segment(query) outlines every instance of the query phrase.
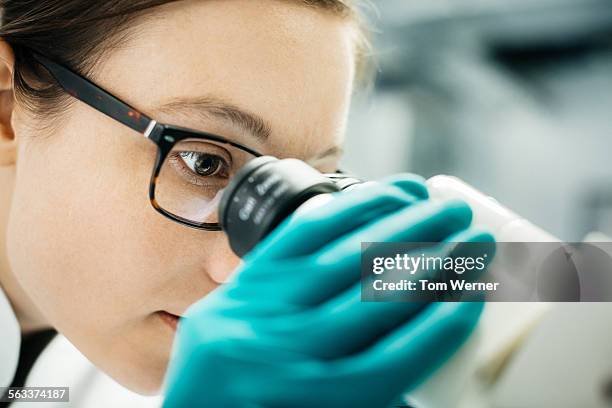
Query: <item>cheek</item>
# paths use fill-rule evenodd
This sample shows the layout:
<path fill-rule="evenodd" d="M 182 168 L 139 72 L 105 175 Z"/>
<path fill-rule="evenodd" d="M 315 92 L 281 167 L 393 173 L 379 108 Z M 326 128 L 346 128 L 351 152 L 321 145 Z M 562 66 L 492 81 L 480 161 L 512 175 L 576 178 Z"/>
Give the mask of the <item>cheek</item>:
<path fill-rule="evenodd" d="M 9 256 L 12 268 L 23 286 L 52 324 L 64 332 L 86 327 L 95 315 L 96 325 L 90 328 L 94 332 L 112 329 L 119 324 L 119 316 L 134 316 L 141 312 L 139 306 L 145 296 L 150 281 L 144 278 L 149 268 L 160 267 L 156 258 L 158 243 L 154 238 L 158 233 L 158 224 L 149 220 L 156 217 L 148 202 L 147 189 L 151 163 L 156 149 L 141 150 L 129 161 L 131 147 L 121 144 L 116 137 L 98 131 L 87 136 L 80 132 L 53 135 L 53 140 L 32 140 L 21 146 L 18 160 L 16 184 L 8 231 Z"/>
<path fill-rule="evenodd" d="M 172 271 L 159 239 L 167 225 L 150 207 L 147 191 L 151 165 L 156 150 L 145 147 L 130 159 L 129 148 L 105 147 L 118 142 L 112 135 L 84 138 L 80 133 L 73 135 L 53 135 L 53 141 L 35 140 L 22 143 L 18 160 L 16 181 L 7 234 L 7 246 L 11 268 L 23 288 L 52 325 L 64 334 L 95 363 L 112 373 L 130 373 L 129 377 L 158 381 L 163 373 L 167 350 L 170 346 L 171 335 L 163 336 L 152 344 L 142 341 L 143 333 L 150 339 L 159 338 L 159 329 L 151 319 L 155 288 L 160 288 L 159 279 L 171 279 L 161 271 Z M 107 143 L 97 143 L 106 137 Z M 139 343 L 139 348 L 130 346 Z"/>
<path fill-rule="evenodd" d="M 156 149 L 151 143 L 128 132 L 109 133 L 113 127 L 107 123 L 87 132 L 67 132 L 47 140 L 34 140 L 22 143 L 18 160 L 16 182 L 8 229 L 8 250 L 11 267 L 21 285 L 52 325 L 69 338 L 88 358 L 124 384 L 139 378 L 156 383 L 161 381 L 173 336 L 151 314 L 158 310 L 182 311 L 215 288 L 237 265 L 237 258 L 232 256 L 224 234 L 193 230 L 167 220 L 153 210 L 148 200 L 148 185 Z"/>

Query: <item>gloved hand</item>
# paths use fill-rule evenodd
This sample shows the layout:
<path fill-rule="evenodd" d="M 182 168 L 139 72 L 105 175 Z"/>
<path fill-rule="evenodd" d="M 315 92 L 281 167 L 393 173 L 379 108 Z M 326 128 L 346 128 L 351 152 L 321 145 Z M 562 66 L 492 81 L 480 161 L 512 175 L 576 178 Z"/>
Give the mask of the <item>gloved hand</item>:
<path fill-rule="evenodd" d="M 340 194 L 327 205 L 292 217 L 278 228 L 248 256 L 232 282 L 218 289 L 191 307 L 180 325 L 167 378 L 167 393 L 164 407 L 385 407 L 404 391 L 416 386 L 446 360 L 469 335 L 481 312 L 482 303 L 367 303 L 360 300 L 360 258 L 362 241 L 408 241 L 421 242 L 466 241 L 494 242 L 490 235 L 470 229 L 471 211 L 463 202 L 434 203 L 426 199 L 427 192 L 421 180 L 410 175 Z"/>

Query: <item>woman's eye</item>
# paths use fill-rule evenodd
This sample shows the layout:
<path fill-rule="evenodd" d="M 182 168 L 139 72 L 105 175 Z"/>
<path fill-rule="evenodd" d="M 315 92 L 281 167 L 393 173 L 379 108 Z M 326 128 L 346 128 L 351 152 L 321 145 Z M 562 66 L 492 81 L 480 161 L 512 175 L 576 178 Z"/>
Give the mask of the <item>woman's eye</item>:
<path fill-rule="evenodd" d="M 218 156 L 210 154 L 190 151 L 180 152 L 179 154 L 184 163 L 191 171 L 199 176 L 206 177 L 212 177 L 217 176 L 222 177 L 227 176 L 227 170 L 228 166 L 225 160 Z"/>

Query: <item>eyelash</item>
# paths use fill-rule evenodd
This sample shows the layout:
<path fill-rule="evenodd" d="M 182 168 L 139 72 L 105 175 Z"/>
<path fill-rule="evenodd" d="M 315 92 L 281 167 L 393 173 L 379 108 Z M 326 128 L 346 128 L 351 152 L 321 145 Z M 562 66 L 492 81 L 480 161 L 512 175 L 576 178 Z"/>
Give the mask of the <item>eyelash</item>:
<path fill-rule="evenodd" d="M 172 164 L 181 174 L 189 179 L 189 182 L 195 185 L 203 187 L 210 185 L 213 180 L 225 179 L 229 178 L 231 166 L 225 159 L 217 155 L 192 151 L 177 151 L 172 153 L 171 153 L 168 159 Z M 195 173 L 188 165 L 183 157 L 186 155 L 196 155 L 198 154 L 205 155 L 213 157 L 221 162 L 221 166 L 225 167 L 225 170 L 220 175 L 216 174 L 208 176 L 202 176 Z"/>

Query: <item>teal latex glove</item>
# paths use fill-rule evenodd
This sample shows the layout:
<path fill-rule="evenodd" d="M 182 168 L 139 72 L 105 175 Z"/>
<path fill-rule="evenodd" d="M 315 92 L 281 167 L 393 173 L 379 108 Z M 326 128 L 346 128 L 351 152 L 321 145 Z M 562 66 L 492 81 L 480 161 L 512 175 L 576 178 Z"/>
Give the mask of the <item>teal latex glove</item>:
<path fill-rule="evenodd" d="M 232 282 L 220 288 L 191 307 L 180 325 L 167 378 L 167 393 L 164 407 L 386 407 L 403 392 L 416 386 L 452 355 L 469 335 L 481 312 L 482 303 L 365 303 L 360 300 L 360 266 L 361 242 L 404 241 L 422 242 L 465 241 L 494 242 L 489 234 L 471 229 L 471 210 L 462 202 L 432 203 L 421 180 L 411 176 L 398 176 L 391 180 L 350 192 L 341 193 L 327 205 L 293 217 L 278 228 L 248 256 Z"/>

